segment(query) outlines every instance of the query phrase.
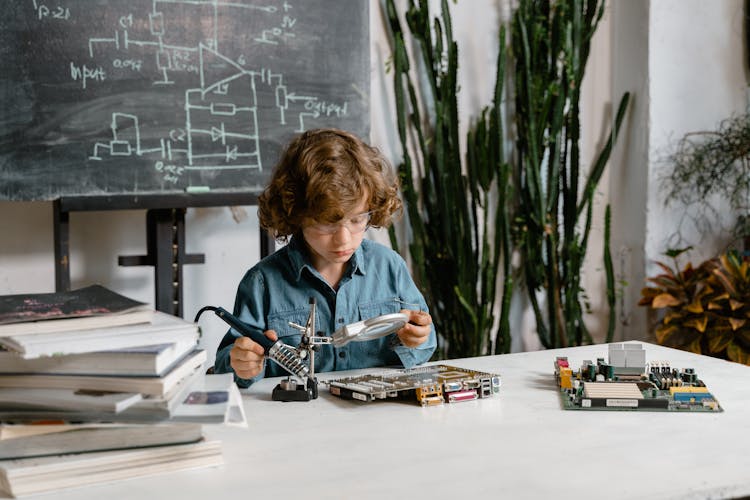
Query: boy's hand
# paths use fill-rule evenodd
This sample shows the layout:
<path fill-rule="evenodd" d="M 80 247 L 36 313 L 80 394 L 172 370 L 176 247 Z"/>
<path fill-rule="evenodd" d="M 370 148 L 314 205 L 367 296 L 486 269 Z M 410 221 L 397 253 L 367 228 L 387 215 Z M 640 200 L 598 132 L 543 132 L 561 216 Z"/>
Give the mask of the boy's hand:
<path fill-rule="evenodd" d="M 244 336 L 236 339 L 230 353 L 230 365 L 239 378 L 250 379 L 256 376 L 263 370 L 264 364 L 264 350 L 262 346 L 249 338 Z M 272 330 L 268 330 L 263 333 L 268 339 L 275 341 L 278 339 L 277 334 Z"/>
<path fill-rule="evenodd" d="M 429 313 L 422 311 L 408 310 L 404 309 L 399 312 L 407 315 L 409 319 L 407 324 L 396 333 L 403 345 L 410 348 L 417 347 L 426 341 L 429 337 L 431 330 L 432 319 Z"/>

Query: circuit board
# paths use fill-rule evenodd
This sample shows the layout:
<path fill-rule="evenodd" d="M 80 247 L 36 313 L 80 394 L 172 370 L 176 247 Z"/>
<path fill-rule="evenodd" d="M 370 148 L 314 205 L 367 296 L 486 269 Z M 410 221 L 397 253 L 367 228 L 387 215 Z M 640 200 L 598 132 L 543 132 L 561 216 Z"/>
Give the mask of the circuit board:
<path fill-rule="evenodd" d="M 441 405 L 445 403 L 454 403 L 492 397 L 499 393 L 501 382 L 499 375 L 445 365 L 434 365 L 409 369 L 402 369 L 331 380 L 323 383 L 328 384 L 330 393 L 345 399 L 351 399 L 366 402 L 388 398 L 411 399 L 423 406 Z"/>
<path fill-rule="evenodd" d="M 600 410 L 698 412 L 719 412 L 724 411 L 693 368 L 675 369 L 666 361 L 645 362 L 645 353 L 642 344 L 609 344 L 609 359 L 606 363 L 603 357 L 595 361 L 585 360 L 577 371 L 571 368 L 567 357 L 556 357 L 554 364 L 555 376 L 563 408 L 567 410 Z"/>

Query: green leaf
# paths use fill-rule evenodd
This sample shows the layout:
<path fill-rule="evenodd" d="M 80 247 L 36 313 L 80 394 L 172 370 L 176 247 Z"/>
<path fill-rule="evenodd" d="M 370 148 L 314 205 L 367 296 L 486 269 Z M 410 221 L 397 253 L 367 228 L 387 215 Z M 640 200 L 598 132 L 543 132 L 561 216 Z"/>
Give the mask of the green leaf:
<path fill-rule="evenodd" d="M 683 253 L 691 250 L 693 249 L 692 245 L 687 247 L 679 249 L 668 249 L 665 253 L 665 255 L 671 258 L 675 258 L 682 254 Z"/>

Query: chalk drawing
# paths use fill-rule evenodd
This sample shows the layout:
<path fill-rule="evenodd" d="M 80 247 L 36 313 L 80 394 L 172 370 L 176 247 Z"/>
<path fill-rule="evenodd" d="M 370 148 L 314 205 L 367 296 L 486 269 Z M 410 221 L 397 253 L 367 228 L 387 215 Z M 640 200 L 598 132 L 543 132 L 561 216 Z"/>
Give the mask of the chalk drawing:
<path fill-rule="evenodd" d="M 184 91 L 184 109 L 176 110 L 176 115 L 183 117 L 161 137 L 143 134 L 143 124 L 137 113 L 124 107 L 111 110 L 110 138 L 94 142 L 88 160 L 105 162 L 110 159 L 131 156 L 153 161 L 153 168 L 168 182 L 176 183 L 189 170 L 248 169 L 262 171 L 264 167 L 260 143 L 265 128 L 283 126 L 296 133 L 314 127 L 319 117 L 344 118 L 348 113 L 348 102 L 330 102 L 314 92 L 288 88 L 284 74 L 267 67 L 252 67 L 252 46 L 243 54 L 229 55 L 223 52 L 220 16 L 235 15 L 262 16 L 262 29 L 250 39 L 259 44 L 284 44 L 296 37 L 298 29 L 303 29 L 294 12 L 305 7 L 303 0 L 297 2 L 268 0 L 265 5 L 251 5 L 236 1 L 204 0 L 152 0 L 150 10 L 146 12 L 145 3 L 132 2 L 112 26 L 97 27 L 95 35 L 87 39 L 88 62 L 70 61 L 68 69 L 72 80 L 84 90 L 107 83 L 109 71 L 128 71 L 135 75 L 146 74 L 146 68 L 153 69 L 148 74 L 159 75 L 150 82 L 154 87 L 171 86 L 179 79 L 191 78 L 195 82 Z M 31 0 L 36 17 L 68 19 L 73 15 L 61 0 L 54 6 L 44 5 L 37 0 Z M 258 102 L 260 89 L 273 98 L 278 123 L 261 123 Z M 191 33 L 179 22 L 186 16 L 200 16 L 202 33 Z M 90 8 L 102 8 L 93 3 Z"/>

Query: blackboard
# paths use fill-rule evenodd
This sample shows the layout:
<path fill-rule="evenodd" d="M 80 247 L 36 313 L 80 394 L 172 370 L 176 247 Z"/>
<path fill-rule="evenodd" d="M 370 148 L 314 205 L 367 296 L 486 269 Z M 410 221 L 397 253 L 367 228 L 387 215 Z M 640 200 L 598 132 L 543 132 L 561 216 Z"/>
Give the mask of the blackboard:
<path fill-rule="evenodd" d="M 0 200 L 48 200 L 78 196 L 143 195 L 260 192 L 284 144 L 300 131 L 329 126 L 347 129 L 366 138 L 369 133 L 369 0 L 16 0 L 3 2 L 0 23 Z"/>

